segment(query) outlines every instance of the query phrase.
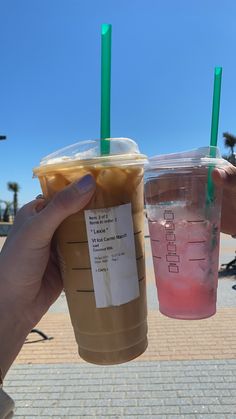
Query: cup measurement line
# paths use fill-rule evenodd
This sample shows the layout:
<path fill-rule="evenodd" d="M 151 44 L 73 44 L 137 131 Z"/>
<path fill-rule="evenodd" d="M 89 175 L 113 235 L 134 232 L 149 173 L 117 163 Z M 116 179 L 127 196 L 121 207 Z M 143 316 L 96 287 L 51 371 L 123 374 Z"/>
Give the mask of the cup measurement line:
<path fill-rule="evenodd" d="M 86 244 L 89 242 L 87 241 L 70 241 L 66 242 L 66 244 Z"/>
<path fill-rule="evenodd" d="M 77 289 L 76 292 L 94 292 L 94 289 L 88 290 L 81 290 Z M 143 277 L 138 280 L 140 282 L 141 282 L 146 278 L 144 277 Z"/>
<path fill-rule="evenodd" d="M 142 255 L 138 257 L 137 256 L 136 261 L 138 261 L 144 258 L 144 256 Z"/>
<path fill-rule="evenodd" d="M 160 259 L 162 258 L 159 256 L 153 255 L 153 258 Z"/>
<path fill-rule="evenodd" d="M 198 243 L 196 244 L 201 243 L 206 243 L 206 240 L 200 240 L 196 241 L 190 241 L 187 243 L 191 244 L 195 244 Z"/>
<path fill-rule="evenodd" d="M 94 289 L 90 289 L 92 290 L 76 290 L 76 292 L 93 292 L 94 294 Z"/>
<path fill-rule="evenodd" d="M 138 235 L 138 234 L 142 233 L 141 229 L 140 231 L 134 232 L 134 235 Z"/>
<path fill-rule="evenodd" d="M 205 258 L 191 258 L 193 259 L 189 259 L 189 261 L 202 261 L 207 259 Z"/>
<path fill-rule="evenodd" d="M 187 220 L 188 223 L 200 223 L 205 222 L 205 220 Z"/>
<path fill-rule="evenodd" d="M 160 240 L 156 239 L 151 239 L 152 242 L 160 242 Z"/>

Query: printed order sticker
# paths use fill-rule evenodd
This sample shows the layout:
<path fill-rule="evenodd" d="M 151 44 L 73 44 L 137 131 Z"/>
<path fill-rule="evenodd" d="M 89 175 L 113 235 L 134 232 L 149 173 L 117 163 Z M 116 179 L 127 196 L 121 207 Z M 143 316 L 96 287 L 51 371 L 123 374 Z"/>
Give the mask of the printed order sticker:
<path fill-rule="evenodd" d="M 131 204 L 125 204 L 119 206 L 103 209 L 85 210 L 85 215 L 90 257 L 94 287 L 96 304 L 98 308 L 121 305 L 133 300 L 139 296 L 139 285 L 136 260 L 134 237 L 133 224 L 131 210 Z"/>

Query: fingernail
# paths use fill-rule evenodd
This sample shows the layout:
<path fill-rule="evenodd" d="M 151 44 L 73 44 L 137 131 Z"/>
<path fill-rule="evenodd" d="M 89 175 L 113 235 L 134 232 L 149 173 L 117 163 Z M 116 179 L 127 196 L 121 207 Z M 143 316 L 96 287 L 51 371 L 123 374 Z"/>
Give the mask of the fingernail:
<path fill-rule="evenodd" d="M 44 209 L 47 204 L 48 203 L 44 200 L 45 201 L 40 201 L 42 202 L 38 201 L 40 202 L 36 205 L 35 210 L 37 213 L 41 211 L 43 209 Z"/>
<path fill-rule="evenodd" d="M 81 179 L 77 182 L 76 181 L 76 186 L 81 194 L 84 194 L 91 191 L 95 188 L 95 181 L 92 175 L 88 174 Z"/>

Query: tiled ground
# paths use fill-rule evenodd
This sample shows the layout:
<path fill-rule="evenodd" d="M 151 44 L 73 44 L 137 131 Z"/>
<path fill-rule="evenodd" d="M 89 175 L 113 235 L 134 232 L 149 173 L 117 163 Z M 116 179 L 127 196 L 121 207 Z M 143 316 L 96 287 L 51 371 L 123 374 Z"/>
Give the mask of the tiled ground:
<path fill-rule="evenodd" d="M 236 419 L 236 292 L 231 288 L 236 282 L 233 275 L 219 280 L 217 314 L 209 319 L 197 321 L 182 321 L 166 318 L 159 313 L 158 309 L 149 242 L 146 237 L 147 282 L 149 314 L 149 345 L 147 351 L 136 360 L 123 365 L 104 367 L 87 364 L 79 358 L 67 310 L 65 298 L 63 294 L 37 326 L 54 339 L 47 341 L 37 341 L 37 335 L 31 334 L 7 376 L 5 388 L 16 401 L 16 417 L 21 419 L 52 418 L 117 418 L 142 418 L 173 419 L 177 418 L 194 419 Z M 236 241 L 222 234 L 221 240 L 220 263 L 225 263 L 233 258 L 236 247 Z"/>
<path fill-rule="evenodd" d="M 195 321 L 173 320 L 162 315 L 157 311 L 150 311 L 148 319 L 149 333 L 149 346 L 145 353 L 138 358 L 137 362 L 150 360 L 154 361 L 167 360 L 187 360 L 191 359 L 195 360 L 212 359 L 234 359 L 236 354 L 236 308 L 220 308 L 215 316 L 204 320 Z M 40 337 L 35 334 L 30 334 L 27 342 L 16 360 L 15 364 L 40 363 L 46 363 L 83 362 L 78 355 L 73 333 L 68 314 L 64 313 L 50 313 L 42 319 L 38 326 L 38 328 L 44 331 L 48 336 L 53 336 L 53 340 L 36 342 Z"/>
<path fill-rule="evenodd" d="M 236 360 L 231 360 L 213 361 L 159 361 L 133 362 L 118 366 L 108 367 L 100 367 L 87 364 L 53 364 L 17 365 L 12 369 L 8 379 L 7 388 L 9 393 L 14 396 L 17 404 L 16 417 L 21 419 L 48 418 L 82 418 L 115 419 L 119 418 L 130 419 L 142 418 L 173 419 L 180 418 L 193 419 L 197 418 L 214 419 L 236 419 Z"/>

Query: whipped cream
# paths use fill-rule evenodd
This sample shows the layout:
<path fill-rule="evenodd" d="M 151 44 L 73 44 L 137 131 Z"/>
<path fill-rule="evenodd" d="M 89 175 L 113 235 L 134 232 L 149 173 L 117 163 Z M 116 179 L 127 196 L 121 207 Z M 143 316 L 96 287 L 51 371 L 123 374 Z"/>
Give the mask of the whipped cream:
<path fill-rule="evenodd" d="M 40 163 L 40 166 L 44 165 L 55 164 L 75 160 L 84 160 L 96 158 L 101 156 L 100 147 L 100 140 L 90 140 L 86 141 L 79 142 L 61 149 L 43 158 Z M 140 154 L 139 148 L 135 141 L 129 138 L 111 138 L 107 140 L 110 141 L 110 151 L 109 155 L 134 155 Z"/>

